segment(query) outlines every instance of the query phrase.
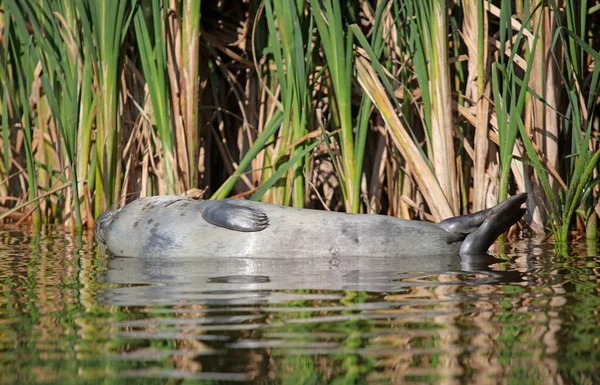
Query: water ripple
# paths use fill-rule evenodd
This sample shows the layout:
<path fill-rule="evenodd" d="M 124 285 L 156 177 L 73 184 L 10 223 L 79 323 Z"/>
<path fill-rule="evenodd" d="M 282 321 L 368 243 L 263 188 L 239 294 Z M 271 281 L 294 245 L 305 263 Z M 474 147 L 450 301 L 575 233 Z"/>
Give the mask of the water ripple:
<path fill-rule="evenodd" d="M 59 232 L 35 237 L 12 231 L 0 235 L 0 384 L 32 383 L 93 384 L 101 380 L 135 384 L 187 381 L 274 383 L 532 383 L 600 383 L 600 346 L 597 310 L 600 306 L 600 259 L 576 244 L 571 255 L 555 255 L 551 245 L 523 242 L 506 245 L 503 259 L 463 260 L 459 258 L 418 260 L 339 258 L 335 264 L 317 260 L 211 260 L 107 258 L 90 249 L 91 238 L 75 239 Z"/>

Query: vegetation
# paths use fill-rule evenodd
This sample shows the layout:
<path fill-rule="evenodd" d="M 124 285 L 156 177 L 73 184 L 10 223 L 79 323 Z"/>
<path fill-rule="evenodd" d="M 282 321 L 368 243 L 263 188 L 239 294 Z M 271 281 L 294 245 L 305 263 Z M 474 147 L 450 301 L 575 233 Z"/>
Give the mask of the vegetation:
<path fill-rule="evenodd" d="M 598 4 L 584 0 L 392 0 L 388 1 L 288 0 L 201 2 L 192 0 L 124 0 L 111 4 L 98 0 L 62 0 L 28 1 L 5 0 L 0 6 L 0 81 L 1 85 L 0 216 L 7 223 L 30 221 L 36 230 L 46 223 L 69 223 L 75 230 L 92 227 L 95 216 L 107 207 L 120 205 L 134 195 L 179 194 L 217 198 L 238 196 L 290 205 L 434 220 L 482 209 L 519 191 L 530 191 L 530 228 L 539 235 L 551 230 L 558 242 L 567 240 L 574 229 L 596 238 L 600 147 L 598 143 L 599 40 L 592 32 L 598 28 Z"/>

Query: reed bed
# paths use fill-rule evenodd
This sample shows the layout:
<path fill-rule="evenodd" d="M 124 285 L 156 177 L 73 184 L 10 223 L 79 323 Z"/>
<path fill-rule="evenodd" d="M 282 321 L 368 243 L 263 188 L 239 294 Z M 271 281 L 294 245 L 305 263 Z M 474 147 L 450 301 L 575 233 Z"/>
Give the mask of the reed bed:
<path fill-rule="evenodd" d="M 529 191 L 527 227 L 533 236 L 553 235 L 558 244 L 578 236 L 596 240 L 600 148 L 598 113 L 600 40 L 597 34 L 599 3 L 585 0 L 402 0 L 341 2 L 337 0 L 258 0 L 212 2 L 189 0 L 137 0 L 109 2 L 94 0 L 4 1 L 0 6 L 0 61 L 1 105 L 0 218 L 7 224 L 28 222 L 36 231 L 46 224 L 67 224 L 77 231 L 93 227 L 95 216 L 108 207 L 116 207 L 140 195 L 181 194 L 208 199 L 236 196 L 294 206 L 351 212 L 376 213 L 435 221 L 489 207 L 513 193 Z"/>

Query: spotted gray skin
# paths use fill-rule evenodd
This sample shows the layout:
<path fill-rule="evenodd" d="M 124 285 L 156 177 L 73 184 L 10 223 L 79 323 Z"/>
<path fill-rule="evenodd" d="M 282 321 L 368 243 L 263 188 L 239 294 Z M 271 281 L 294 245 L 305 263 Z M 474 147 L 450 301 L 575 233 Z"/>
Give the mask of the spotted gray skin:
<path fill-rule="evenodd" d="M 100 244 L 105 245 L 113 255 L 129 257 L 227 257 L 286 258 L 351 256 L 396 257 L 420 257 L 483 254 L 495 239 L 523 216 L 525 210 L 519 207 L 526 199 L 526 193 L 512 197 L 493 208 L 465 216 L 451 218 L 437 224 L 406 220 L 380 215 L 362 215 L 293 208 L 270 204 L 234 199 L 215 201 L 200 201 L 174 196 L 159 196 L 137 199 L 121 209 L 100 214 L 96 223 L 96 236 Z"/>

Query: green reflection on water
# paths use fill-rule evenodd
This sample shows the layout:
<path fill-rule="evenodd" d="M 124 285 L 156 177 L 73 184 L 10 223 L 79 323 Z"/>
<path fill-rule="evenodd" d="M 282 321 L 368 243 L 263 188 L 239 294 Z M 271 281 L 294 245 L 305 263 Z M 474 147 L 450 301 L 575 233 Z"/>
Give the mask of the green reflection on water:
<path fill-rule="evenodd" d="M 415 280 L 390 277 L 388 291 L 357 291 L 287 290 L 287 294 L 330 294 L 329 298 L 229 305 L 200 303 L 189 300 L 170 306 L 120 306 L 107 304 L 105 293 L 130 286 L 104 283 L 107 259 L 87 250 L 89 238 L 78 244 L 65 234 L 26 240 L 17 234 L 0 233 L 0 384 L 205 384 L 249 381 L 266 384 L 357 384 L 414 382 L 432 384 L 449 380 L 464 383 L 498 383 L 519 384 L 542 383 L 588 384 L 600 381 L 599 271 L 597 258 L 551 255 L 524 262 L 503 262 L 498 271 L 521 271 L 511 282 L 476 282 L 477 274 L 445 272 Z M 248 315 L 235 322 L 222 321 L 233 316 Z M 148 322 L 139 324 L 126 323 L 133 320 Z M 400 290 L 397 282 L 407 283 Z"/>

